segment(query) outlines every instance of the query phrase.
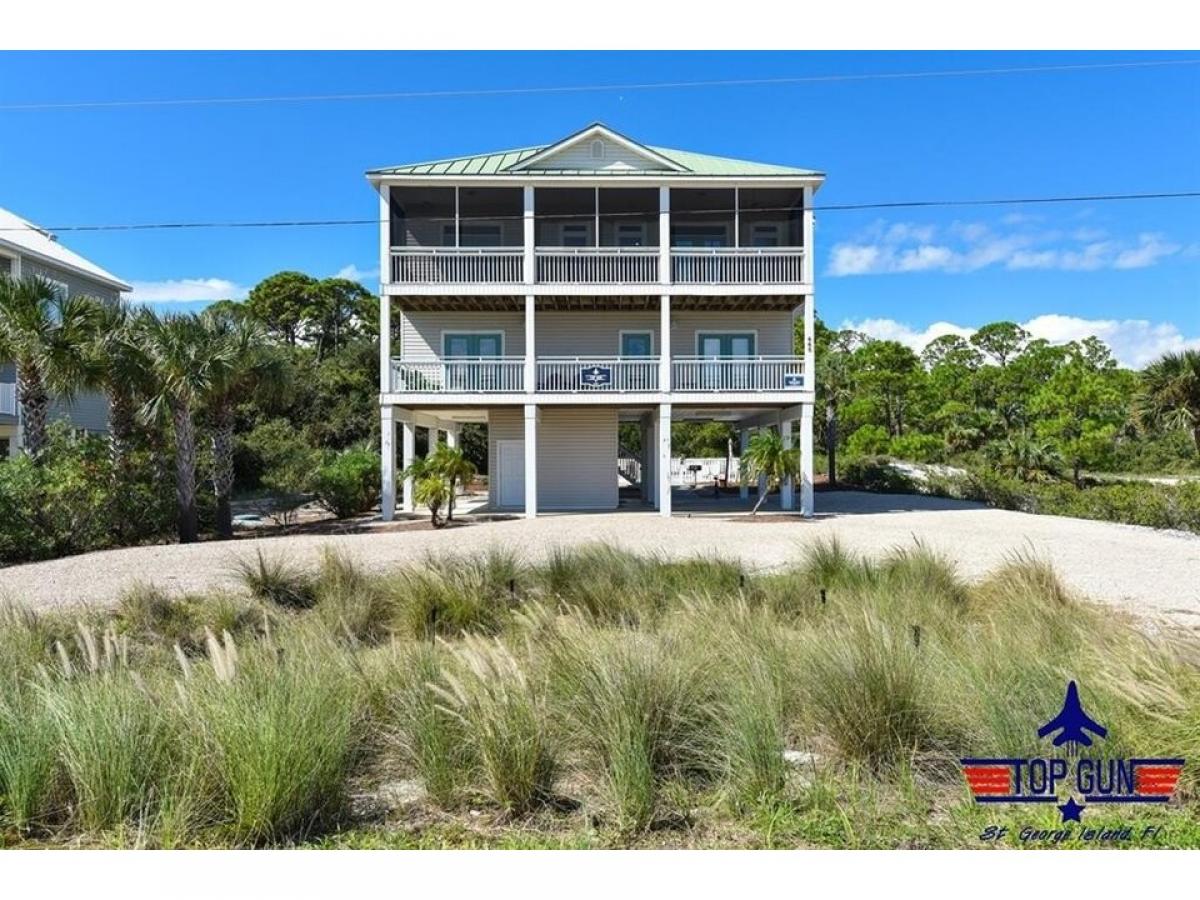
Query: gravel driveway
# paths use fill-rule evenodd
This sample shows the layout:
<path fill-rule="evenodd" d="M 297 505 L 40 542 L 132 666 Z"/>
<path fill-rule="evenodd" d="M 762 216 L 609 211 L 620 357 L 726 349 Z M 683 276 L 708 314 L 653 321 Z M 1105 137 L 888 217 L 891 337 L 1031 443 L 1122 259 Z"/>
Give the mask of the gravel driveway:
<path fill-rule="evenodd" d="M 104 604 L 135 582 L 151 583 L 176 593 L 237 585 L 231 571 L 239 556 L 283 554 L 300 563 L 314 564 L 324 546 L 338 548 L 372 570 L 389 569 L 430 551 L 467 553 L 499 544 L 530 558 L 542 557 L 551 547 L 601 541 L 643 552 L 657 552 L 674 556 L 705 555 L 740 558 L 754 569 L 769 569 L 796 559 L 804 544 L 835 534 L 851 549 L 874 555 L 917 539 L 953 558 L 967 577 L 980 577 L 1014 551 L 1028 550 L 1052 562 L 1066 582 L 1085 594 L 1143 615 L 1163 615 L 1200 630 L 1200 536 L 1106 523 L 994 510 L 970 503 L 926 497 L 839 492 L 819 495 L 816 520 L 730 518 L 684 514 L 668 520 L 643 512 L 546 516 L 533 520 L 497 521 L 447 531 L 402 531 L 334 536 L 291 536 L 257 540 L 128 548 L 0 569 L 0 596 L 44 608 L 70 604 Z"/>

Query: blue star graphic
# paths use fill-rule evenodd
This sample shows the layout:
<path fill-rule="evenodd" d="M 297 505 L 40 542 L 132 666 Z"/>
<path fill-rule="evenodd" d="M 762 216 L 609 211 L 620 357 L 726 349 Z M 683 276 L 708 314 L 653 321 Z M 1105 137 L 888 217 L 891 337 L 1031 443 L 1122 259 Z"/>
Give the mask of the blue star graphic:
<path fill-rule="evenodd" d="M 1065 823 L 1070 821 L 1081 822 L 1081 815 L 1086 806 L 1076 803 L 1073 797 L 1069 797 L 1067 802 L 1057 807 L 1060 811 L 1062 815 L 1062 822 Z"/>

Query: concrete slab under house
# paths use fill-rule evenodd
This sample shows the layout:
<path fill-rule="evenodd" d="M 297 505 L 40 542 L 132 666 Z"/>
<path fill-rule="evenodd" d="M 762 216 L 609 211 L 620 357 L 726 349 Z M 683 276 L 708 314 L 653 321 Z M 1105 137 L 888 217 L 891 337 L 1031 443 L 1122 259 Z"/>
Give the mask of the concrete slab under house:
<path fill-rule="evenodd" d="M 380 197 L 380 404 L 382 424 L 382 518 L 414 509 L 412 484 L 397 477 L 414 460 L 417 428 L 455 445 L 464 422 L 488 426 L 488 510 L 523 514 L 644 508 L 670 517 L 675 497 L 688 495 L 671 435 L 672 422 L 728 421 L 738 434 L 740 457 L 755 430 L 774 428 L 801 459 L 799 479 L 781 484 L 777 508 L 813 515 L 813 196 L 825 179 L 821 172 L 644 145 L 596 123 L 550 145 L 371 170 L 366 175 Z M 747 509 L 764 487 L 741 482 L 736 495 Z M 621 429 L 640 438 L 633 449 L 620 443 Z"/>

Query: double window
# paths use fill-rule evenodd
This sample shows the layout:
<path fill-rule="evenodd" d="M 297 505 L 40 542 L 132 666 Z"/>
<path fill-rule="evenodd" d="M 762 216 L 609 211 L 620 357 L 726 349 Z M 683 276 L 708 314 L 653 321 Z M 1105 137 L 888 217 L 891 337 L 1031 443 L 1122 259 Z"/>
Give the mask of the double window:
<path fill-rule="evenodd" d="M 497 359 L 503 356 L 503 332 L 448 332 L 443 334 L 443 354 L 445 362 L 446 389 L 466 392 L 495 389 L 503 383 L 504 377 L 503 367 L 498 364 L 488 364 L 482 360 Z"/>

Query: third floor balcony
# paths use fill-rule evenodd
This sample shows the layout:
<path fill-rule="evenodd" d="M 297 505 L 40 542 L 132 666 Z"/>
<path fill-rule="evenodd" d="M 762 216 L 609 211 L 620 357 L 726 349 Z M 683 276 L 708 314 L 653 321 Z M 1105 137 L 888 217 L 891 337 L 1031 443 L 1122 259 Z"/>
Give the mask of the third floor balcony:
<path fill-rule="evenodd" d="M 391 187 L 389 284 L 406 286 L 535 285 L 647 286 L 652 285 L 801 285 L 810 280 L 805 258 L 803 194 L 795 188 L 607 188 L 435 187 Z"/>

